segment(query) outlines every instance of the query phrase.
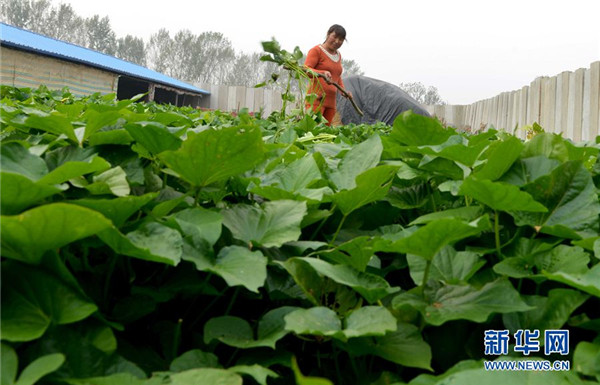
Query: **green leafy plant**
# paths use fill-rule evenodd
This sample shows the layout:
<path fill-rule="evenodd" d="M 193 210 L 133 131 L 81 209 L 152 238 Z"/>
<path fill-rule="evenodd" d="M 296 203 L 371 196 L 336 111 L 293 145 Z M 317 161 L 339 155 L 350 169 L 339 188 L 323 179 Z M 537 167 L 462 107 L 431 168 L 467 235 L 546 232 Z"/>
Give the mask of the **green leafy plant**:
<path fill-rule="evenodd" d="M 524 142 L 507 133 L 492 130 L 473 135 L 442 126 L 438 121 L 406 112 L 392 125 L 324 127 L 311 119 L 282 119 L 278 123 L 242 112 L 238 115 L 115 99 L 113 94 L 76 98 L 67 91 L 1 88 L 1 221 L 2 288 L 1 292 L 2 384 L 293 384 L 417 384 L 594 383 L 600 380 L 600 234 L 599 227 L 600 145 L 574 142 L 544 131 Z M 569 355 L 557 357 L 537 352 L 528 357 L 512 352 L 499 360 L 570 360 L 570 372 L 485 371 L 483 362 L 498 359 L 484 351 L 484 331 L 506 329 L 512 334 L 520 329 L 570 331 Z"/>

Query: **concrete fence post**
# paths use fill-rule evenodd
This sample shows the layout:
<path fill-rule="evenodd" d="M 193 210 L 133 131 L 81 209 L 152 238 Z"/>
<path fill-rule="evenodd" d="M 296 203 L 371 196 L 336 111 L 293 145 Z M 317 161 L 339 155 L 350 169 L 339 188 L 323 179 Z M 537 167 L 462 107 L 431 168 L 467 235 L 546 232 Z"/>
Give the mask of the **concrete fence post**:
<path fill-rule="evenodd" d="M 570 72 L 564 71 L 556 76 L 557 80 L 556 89 L 555 120 L 555 130 L 552 132 L 559 133 L 566 133 L 567 129 L 568 108 L 569 88 Z"/>
<path fill-rule="evenodd" d="M 556 77 L 544 77 L 542 80 L 540 109 L 540 120 L 539 124 L 547 131 L 554 131 L 555 124 L 556 92 Z"/>
<path fill-rule="evenodd" d="M 585 141 L 590 140 L 589 133 L 590 135 L 590 105 L 591 87 L 590 83 L 591 77 L 591 73 L 590 69 L 584 70 L 583 83 L 582 109 L 581 137 L 581 140 Z"/>
<path fill-rule="evenodd" d="M 600 60 L 591 64 L 590 69 L 590 92 L 589 103 L 590 115 L 589 132 L 588 137 L 592 140 L 598 135 L 600 135 Z"/>
<path fill-rule="evenodd" d="M 245 89 L 245 95 L 246 107 L 248 108 L 249 112 L 256 112 L 255 107 L 254 94 L 255 96 L 255 89 L 250 87 Z"/>
<path fill-rule="evenodd" d="M 579 69 L 570 74 L 569 89 L 569 97 L 567 119 L 566 136 L 573 139 L 575 141 L 580 141 L 581 138 L 583 103 L 583 84 L 585 69 Z"/>

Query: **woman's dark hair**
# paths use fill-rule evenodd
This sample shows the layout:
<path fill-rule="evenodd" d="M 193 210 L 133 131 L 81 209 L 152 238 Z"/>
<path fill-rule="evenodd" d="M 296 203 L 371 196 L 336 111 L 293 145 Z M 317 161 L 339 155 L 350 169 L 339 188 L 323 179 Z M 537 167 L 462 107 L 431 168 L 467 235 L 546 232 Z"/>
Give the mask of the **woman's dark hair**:
<path fill-rule="evenodd" d="M 341 25 L 335 24 L 329 28 L 329 29 L 326 36 L 328 36 L 332 33 L 335 33 L 336 35 L 344 40 L 346 40 L 346 30 Z"/>

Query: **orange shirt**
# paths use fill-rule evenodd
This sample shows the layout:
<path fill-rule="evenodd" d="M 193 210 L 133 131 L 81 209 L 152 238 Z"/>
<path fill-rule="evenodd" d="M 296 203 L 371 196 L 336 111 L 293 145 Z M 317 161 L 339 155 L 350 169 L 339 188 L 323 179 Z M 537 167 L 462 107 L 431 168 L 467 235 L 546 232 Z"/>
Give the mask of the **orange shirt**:
<path fill-rule="evenodd" d="M 341 54 L 338 53 L 339 60 L 337 62 L 332 60 L 321 48 L 319 44 L 308 51 L 304 65 L 318 73 L 322 73 L 328 70 L 331 74 L 332 81 L 344 88 L 342 77 L 342 63 Z M 321 87 L 317 86 L 315 79 L 312 79 L 307 92 L 310 93 L 315 93 L 322 96 L 324 90 L 325 93 L 325 99 L 323 103 L 324 108 L 336 108 L 336 97 L 337 89 L 333 84 L 329 84 L 322 78 L 317 78 L 321 85 Z M 319 106 L 320 100 L 315 101 L 315 106 Z"/>

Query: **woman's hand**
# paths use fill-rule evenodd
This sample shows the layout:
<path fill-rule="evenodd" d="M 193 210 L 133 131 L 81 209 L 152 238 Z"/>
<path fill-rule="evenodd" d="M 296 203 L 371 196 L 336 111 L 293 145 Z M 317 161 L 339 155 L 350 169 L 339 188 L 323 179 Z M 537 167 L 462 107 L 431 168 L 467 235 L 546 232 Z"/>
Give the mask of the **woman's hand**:
<path fill-rule="evenodd" d="M 322 74 L 325 80 L 328 84 L 330 84 L 332 79 L 331 74 L 329 71 L 324 71 Z"/>

